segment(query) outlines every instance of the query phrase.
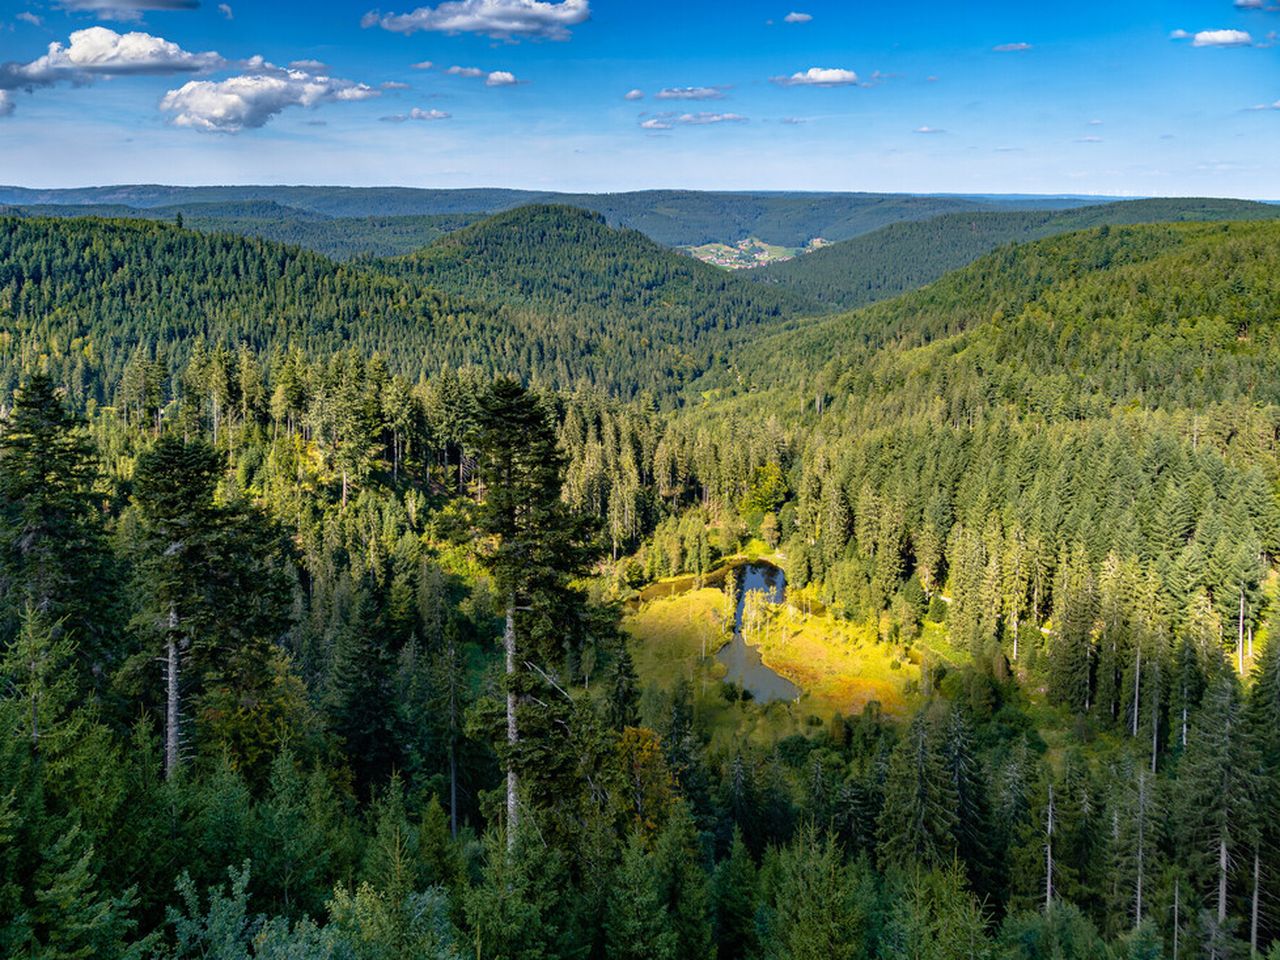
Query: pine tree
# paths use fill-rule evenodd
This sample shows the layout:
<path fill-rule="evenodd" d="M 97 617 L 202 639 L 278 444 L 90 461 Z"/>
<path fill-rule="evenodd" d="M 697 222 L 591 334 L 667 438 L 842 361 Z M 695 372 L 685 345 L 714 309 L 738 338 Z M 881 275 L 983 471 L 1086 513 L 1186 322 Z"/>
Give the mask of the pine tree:
<path fill-rule="evenodd" d="M 648 848 L 648 836 L 639 828 L 632 829 L 616 872 L 604 921 L 605 937 L 609 957 L 619 960 L 676 960 L 676 934 L 660 893 L 660 880 L 656 873 L 657 868 Z"/>
<path fill-rule="evenodd" d="M 716 960 L 741 960 L 754 955 L 757 945 L 755 918 L 758 881 L 756 867 L 744 842 L 741 830 L 735 826 L 728 856 L 717 865 L 713 880 L 713 905 L 715 921 Z"/>
<path fill-rule="evenodd" d="M 957 796 L 955 786 L 924 712 L 920 711 L 914 717 L 892 754 L 884 790 L 884 802 L 879 822 L 879 857 L 883 863 L 904 866 L 919 864 L 929 866 L 947 863 L 956 853 Z"/>
<path fill-rule="evenodd" d="M 482 398 L 477 428 L 471 441 L 478 453 L 477 474 L 485 495 L 478 514 L 480 534 L 487 539 L 485 562 L 494 577 L 504 618 L 503 644 L 505 653 L 507 730 L 504 761 L 507 769 L 506 811 L 508 843 L 515 844 L 519 833 L 520 797 L 519 750 L 519 704 L 528 684 L 529 664 L 547 660 L 552 653 L 564 654 L 554 646 L 574 631 L 575 592 L 568 585 L 569 575 L 582 567 L 588 555 L 584 547 L 585 526 L 570 515 L 560 498 L 562 462 L 554 430 L 541 401 L 513 379 L 497 379 Z"/>
<path fill-rule="evenodd" d="M 74 635 L 85 660 L 83 679 L 104 666 L 110 653 L 105 640 L 111 628 L 106 600 L 111 576 L 103 537 L 101 504 L 93 490 L 97 469 L 93 450 L 80 421 L 67 410 L 48 376 L 35 374 L 15 398 L 14 407 L 0 435 L 0 637 L 5 636 L 28 606 L 44 618 L 56 635 L 67 629 Z"/>
<path fill-rule="evenodd" d="M 1214 905 L 1212 929 L 1218 931 L 1210 945 L 1211 960 L 1219 960 L 1226 948 L 1222 944 L 1229 935 L 1230 879 L 1232 861 L 1248 862 L 1257 839 L 1257 759 L 1244 716 L 1244 705 L 1236 677 L 1225 671 L 1212 681 L 1193 728 L 1191 738 L 1177 774 L 1177 845 L 1199 891 Z"/>

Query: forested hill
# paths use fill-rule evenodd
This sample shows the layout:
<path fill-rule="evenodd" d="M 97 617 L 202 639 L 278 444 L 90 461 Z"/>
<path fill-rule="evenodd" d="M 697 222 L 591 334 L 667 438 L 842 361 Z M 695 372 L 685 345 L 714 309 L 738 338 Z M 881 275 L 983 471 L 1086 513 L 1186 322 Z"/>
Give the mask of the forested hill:
<path fill-rule="evenodd" d="M 1164 222 L 1280 219 L 1280 205 L 1225 199 L 1173 198 L 1128 201 L 1062 210 L 1034 210 L 949 213 L 929 219 L 900 221 L 787 261 L 748 272 L 751 280 L 789 289 L 825 305 L 849 309 L 888 298 L 925 285 L 1007 243 L 1029 241 L 1071 231 L 1101 226 Z"/>
<path fill-rule="evenodd" d="M 775 291 L 749 284 L 740 276 L 720 270 L 660 246 L 638 231 L 613 229 L 600 214 L 562 205 L 532 205 L 501 213 L 444 237 L 414 256 L 373 264 L 379 269 L 420 280 L 449 294 L 540 311 L 557 318 L 578 317 L 584 326 L 636 331 L 658 342 L 671 338 L 667 328 L 693 336 L 716 330 L 747 329 L 808 310 L 813 305 L 789 291 Z"/>
<path fill-rule="evenodd" d="M 669 402 L 684 383 L 726 359 L 725 352 L 758 327 L 779 322 L 800 307 L 794 296 L 758 288 L 655 245 L 638 234 L 612 231 L 591 214 L 514 213 L 464 235 L 474 241 L 491 237 L 484 270 L 504 283 L 481 282 L 454 243 L 411 261 L 347 267 L 295 247 L 223 234 L 202 234 L 162 223 L 95 219 L 0 218 L 0 364 L 0 393 L 7 397 L 24 372 L 46 362 L 67 383 L 76 401 L 110 402 L 129 362 L 157 364 L 170 373 L 182 367 L 198 340 L 207 345 L 269 352 L 295 346 L 316 357 L 344 347 L 382 355 L 392 369 L 414 379 L 448 365 L 514 373 L 554 386 L 594 385 L 627 398 L 644 389 Z M 555 224 L 538 251 L 540 266 L 519 262 L 510 246 L 503 252 L 504 224 L 525 221 Z M 505 285 L 516 282 L 524 271 L 528 302 L 515 304 Z M 558 272 L 571 288 L 555 287 Z"/>
<path fill-rule="evenodd" d="M 745 384 L 749 390 L 777 385 L 789 396 L 803 382 L 809 402 L 842 371 L 865 365 L 923 364 L 910 383 L 912 389 L 939 373 L 945 357 L 973 358 L 974 344 L 1001 337 L 1001 362 L 1035 364 L 1039 374 L 1076 382 L 1082 377 L 1098 377 L 1148 350 L 1160 351 L 1142 388 L 1153 396 L 1170 390 L 1195 388 L 1199 400 L 1209 392 L 1269 388 L 1260 381 L 1240 381 L 1223 371 L 1218 379 L 1194 372 L 1210 348 L 1217 359 L 1260 357 L 1268 348 L 1276 314 L 1274 268 L 1280 256 L 1280 222 L 1252 223 L 1140 225 L 1075 232 L 998 250 L 920 290 L 851 312 L 799 322 L 757 341 L 739 355 L 733 379 L 721 379 L 717 385 Z M 986 369 L 981 390 L 994 391 L 997 382 Z M 1185 373 L 1185 378 L 1170 378 L 1170 363 Z M 937 341 L 927 355 L 910 350 Z"/>
<path fill-rule="evenodd" d="M 423 215 L 358 216 L 336 217 L 267 200 L 246 200 L 135 208 L 121 204 L 48 204 L 0 208 L 0 213 L 16 216 L 57 217 L 91 217 L 181 222 L 185 227 L 206 232 L 232 233 L 300 246 L 336 260 L 404 255 L 420 249 L 444 234 L 482 218 L 485 214 L 464 212 Z"/>

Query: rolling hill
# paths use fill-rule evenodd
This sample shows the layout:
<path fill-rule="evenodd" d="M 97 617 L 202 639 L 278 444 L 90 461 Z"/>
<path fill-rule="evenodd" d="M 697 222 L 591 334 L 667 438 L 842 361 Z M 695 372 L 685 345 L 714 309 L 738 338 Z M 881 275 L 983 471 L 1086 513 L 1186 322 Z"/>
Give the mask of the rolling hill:
<path fill-rule="evenodd" d="M 752 193 L 659 190 L 606 194 L 562 193 L 499 189 L 432 189 L 376 187 L 248 186 L 187 187 L 134 185 L 56 190 L 40 190 L 0 186 L 0 204 L 46 212 L 49 206 L 83 207 L 83 215 L 173 217 L 179 210 L 204 220 L 223 220 L 228 230 L 267 237 L 259 217 L 245 217 L 246 206 L 277 205 L 275 220 L 290 221 L 324 218 L 346 220 L 416 216 L 467 215 L 474 217 L 536 203 L 566 204 L 602 213 L 610 225 L 634 228 L 667 246 L 693 246 L 713 241 L 730 243 L 752 236 L 783 246 L 798 247 L 815 237 L 838 241 L 899 221 L 930 218 L 944 213 L 1077 207 L 1094 201 L 1077 198 L 1006 198 L 843 193 Z M 406 252 L 402 247 L 378 248 L 378 242 L 395 242 L 373 225 L 362 235 L 352 223 L 337 231 L 351 240 L 319 251 L 344 258 L 377 249 L 385 255 Z M 300 229 L 293 236 L 268 236 L 313 247 L 312 234 Z"/>
<path fill-rule="evenodd" d="M 1161 222 L 1280 219 L 1280 206 L 1249 201 L 1189 198 L 1126 201 L 1058 211 L 1015 211 L 950 213 L 927 220 L 898 222 L 790 260 L 751 271 L 750 280 L 791 289 L 822 304 L 847 309 L 888 298 L 922 286 L 1005 244 L 1024 242 L 1066 232 L 1100 226 Z"/>

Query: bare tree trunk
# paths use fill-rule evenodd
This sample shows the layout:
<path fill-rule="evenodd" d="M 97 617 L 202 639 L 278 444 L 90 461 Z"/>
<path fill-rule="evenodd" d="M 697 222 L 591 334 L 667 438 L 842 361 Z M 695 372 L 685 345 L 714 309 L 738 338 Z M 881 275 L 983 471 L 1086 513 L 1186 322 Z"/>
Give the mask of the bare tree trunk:
<path fill-rule="evenodd" d="M 180 721 L 179 702 L 179 652 L 176 634 L 178 621 L 176 612 L 171 606 L 168 621 L 169 630 L 166 648 L 167 669 L 165 771 L 166 779 L 172 779 L 176 776 L 179 766 L 179 725 Z"/>
<path fill-rule="evenodd" d="M 348 494 L 348 475 L 345 467 L 342 472 L 342 486 L 341 505 L 344 510 L 347 506 Z"/>
<path fill-rule="evenodd" d="M 1227 887 L 1228 865 L 1228 854 L 1225 836 L 1220 836 L 1219 843 L 1219 865 L 1218 897 L 1217 918 L 1220 927 L 1225 922 L 1227 914 Z"/>
<path fill-rule="evenodd" d="M 515 602 L 514 594 L 510 594 L 507 600 L 504 632 L 505 666 L 508 685 L 507 694 L 507 737 L 510 754 L 507 760 L 507 794 L 506 798 L 507 820 L 507 844 L 509 850 L 513 849 L 516 841 L 519 820 L 518 799 L 518 775 L 515 768 L 513 755 L 519 741 L 517 723 L 517 695 L 514 684 L 516 663 Z"/>
<path fill-rule="evenodd" d="M 1054 828 L 1054 818 L 1055 814 L 1052 783 L 1050 781 L 1048 789 L 1047 827 L 1045 848 L 1046 855 L 1045 913 L 1050 912 L 1053 896 L 1053 851 L 1052 847 Z"/>

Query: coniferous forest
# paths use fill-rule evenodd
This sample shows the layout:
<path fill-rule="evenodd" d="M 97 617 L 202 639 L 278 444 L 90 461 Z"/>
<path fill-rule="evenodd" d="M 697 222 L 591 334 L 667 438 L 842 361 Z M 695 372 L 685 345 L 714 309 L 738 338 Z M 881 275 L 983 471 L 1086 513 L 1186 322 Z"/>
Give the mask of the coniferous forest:
<path fill-rule="evenodd" d="M 341 960 L 1118 960 L 1280 958 L 1280 222 L 1167 201 L 1137 214 L 961 213 L 892 228 L 889 262 L 841 269 L 839 246 L 755 279 L 715 270 L 594 213 L 549 203 L 436 225 L 443 234 L 412 254 L 336 261 L 295 246 L 161 221 L 0 216 L 0 957 Z M 720 652 L 745 641 L 798 692 L 771 698 L 726 670 Z M 778 603 L 743 589 L 742 567 L 786 578 Z M 936 244 L 975 217 L 1001 218 L 945 256 Z"/>

